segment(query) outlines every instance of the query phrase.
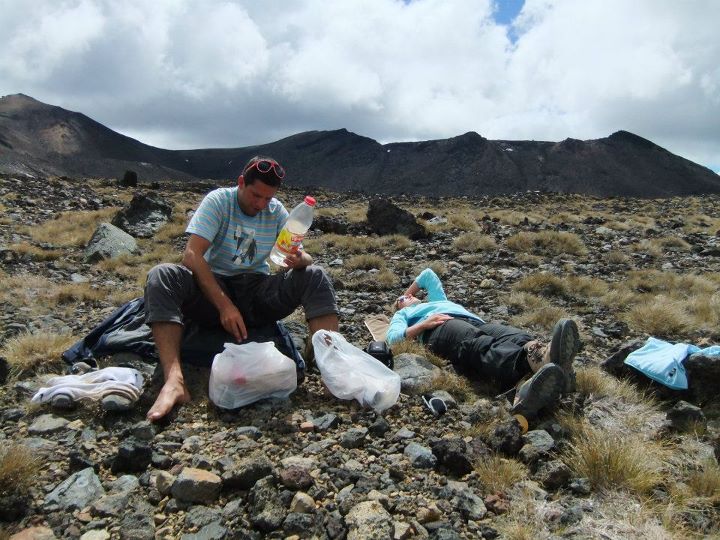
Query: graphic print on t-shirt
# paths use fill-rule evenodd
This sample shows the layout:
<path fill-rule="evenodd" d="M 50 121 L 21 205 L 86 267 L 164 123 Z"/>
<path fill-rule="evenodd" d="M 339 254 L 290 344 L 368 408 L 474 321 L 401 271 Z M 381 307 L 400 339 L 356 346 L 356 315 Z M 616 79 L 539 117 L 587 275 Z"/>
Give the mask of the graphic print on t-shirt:
<path fill-rule="evenodd" d="M 246 261 L 251 264 L 254 260 L 257 250 L 257 246 L 255 238 L 255 228 L 247 228 L 243 229 L 242 224 L 238 224 L 235 230 L 234 237 L 236 244 L 236 250 L 233 259 L 233 263 L 240 265 L 245 263 Z"/>

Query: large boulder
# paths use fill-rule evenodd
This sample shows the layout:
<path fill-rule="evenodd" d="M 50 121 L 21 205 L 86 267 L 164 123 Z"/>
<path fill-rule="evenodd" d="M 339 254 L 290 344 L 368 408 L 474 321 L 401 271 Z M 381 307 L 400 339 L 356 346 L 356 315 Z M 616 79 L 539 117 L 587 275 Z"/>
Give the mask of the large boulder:
<path fill-rule="evenodd" d="M 397 206 L 389 200 L 376 198 L 370 200 L 367 215 L 368 226 L 374 232 L 380 235 L 400 234 L 408 237 L 414 240 L 426 238 L 430 235 L 425 228 L 421 225 L 411 213 Z"/>
<path fill-rule="evenodd" d="M 102 260 L 115 258 L 125 254 L 132 254 L 138 252 L 138 247 L 134 238 L 124 231 L 109 223 L 101 223 L 95 231 L 86 248 L 84 253 L 86 262 L 94 263 Z"/>
<path fill-rule="evenodd" d="M 140 193 L 136 193 L 128 206 L 122 209 L 116 214 L 111 223 L 133 236 L 137 238 L 148 238 L 153 236 L 161 226 L 165 224 L 170 218 L 172 213 L 172 205 L 163 199 L 157 196 L 150 196 Z"/>

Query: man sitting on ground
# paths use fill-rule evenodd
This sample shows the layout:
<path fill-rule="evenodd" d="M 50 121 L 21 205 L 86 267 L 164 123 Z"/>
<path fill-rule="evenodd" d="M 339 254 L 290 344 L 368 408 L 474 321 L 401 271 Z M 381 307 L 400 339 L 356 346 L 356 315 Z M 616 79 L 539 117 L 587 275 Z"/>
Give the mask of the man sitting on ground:
<path fill-rule="evenodd" d="M 154 404 L 146 415 L 150 421 L 157 421 L 170 412 L 174 406 L 188 402 L 190 395 L 184 383 L 180 354 L 184 319 L 189 316 L 203 327 L 222 327 L 239 342 L 247 338 L 247 329 L 277 321 L 289 315 L 299 306 L 303 306 L 311 333 L 321 329 L 338 331 L 338 314 L 333 285 L 322 268 L 312 265 L 312 258 L 302 250 L 288 256 L 285 261 L 289 271 L 271 275 L 267 259 L 278 235 L 288 219 L 288 212 L 275 195 L 285 176 L 285 170 L 275 159 L 257 156 L 248 161 L 239 178 L 237 187 L 216 189 L 205 196 L 186 229 L 189 236 L 181 264 L 160 264 L 149 271 L 145 291 L 146 322 L 150 325 L 162 368 L 165 382 Z"/>
<path fill-rule="evenodd" d="M 435 354 L 450 361 L 459 371 L 495 381 L 504 390 L 510 389 L 533 372 L 532 377 L 518 387 L 512 412 L 528 418 L 536 416 L 538 411 L 556 401 L 562 393 L 574 391 L 574 374 L 572 362 L 579 349 L 579 331 L 573 320 L 562 319 L 555 325 L 550 342 L 547 346 L 520 329 L 499 324 L 487 323 L 458 304 L 447 300 L 440 279 L 431 269 L 425 268 L 396 302 L 396 310 L 387 332 L 386 341 L 391 345 L 404 339 L 419 339 Z M 427 301 L 423 302 L 414 296 L 422 289 L 427 291 Z"/>

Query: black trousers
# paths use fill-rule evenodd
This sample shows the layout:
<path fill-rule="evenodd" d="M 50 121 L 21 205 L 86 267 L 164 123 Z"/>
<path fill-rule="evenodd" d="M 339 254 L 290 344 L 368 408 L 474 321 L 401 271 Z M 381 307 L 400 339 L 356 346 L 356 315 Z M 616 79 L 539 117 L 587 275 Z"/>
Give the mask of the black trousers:
<path fill-rule="evenodd" d="M 461 372 L 487 380 L 492 378 L 498 385 L 502 391 L 512 387 L 530 371 L 526 352 L 523 346 L 534 338 L 520 329 L 499 324 L 485 323 L 459 318 L 453 318 L 424 334 L 425 341 L 431 352 L 450 361 Z"/>

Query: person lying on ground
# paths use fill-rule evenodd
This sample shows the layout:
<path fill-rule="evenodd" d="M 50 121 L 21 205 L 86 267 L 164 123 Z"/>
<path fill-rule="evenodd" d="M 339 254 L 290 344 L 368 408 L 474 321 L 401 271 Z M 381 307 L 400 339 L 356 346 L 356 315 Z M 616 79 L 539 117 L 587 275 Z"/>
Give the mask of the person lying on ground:
<path fill-rule="evenodd" d="M 180 353 L 184 319 L 188 316 L 206 328 L 222 327 L 239 342 L 247 338 L 247 329 L 264 325 L 282 319 L 302 304 L 311 333 L 321 329 L 338 331 L 338 312 L 332 283 L 322 268 L 312 265 L 312 257 L 301 249 L 285 258 L 288 271 L 272 275 L 267 260 L 279 233 L 288 219 L 288 211 L 275 196 L 285 176 L 285 169 L 273 158 L 255 156 L 244 166 L 236 187 L 216 189 L 205 196 L 186 229 L 189 235 L 181 264 L 160 264 L 149 270 L 145 290 L 146 322 L 150 325 L 164 376 L 164 384 L 155 402 L 146 415 L 151 422 L 161 419 L 177 405 L 188 402 L 191 398 L 183 378 Z"/>
<path fill-rule="evenodd" d="M 572 363 L 580 345 L 578 328 L 574 320 L 562 319 L 556 323 L 549 343 L 544 343 L 520 329 L 500 324 L 487 323 L 461 305 L 448 300 L 438 277 L 431 269 L 425 268 L 395 303 L 396 311 L 391 319 L 386 338 L 389 346 L 403 340 L 418 340 L 426 345 L 431 352 L 451 362 L 457 371 L 486 380 L 491 379 L 504 391 L 511 389 L 530 376 L 518 389 L 512 411 L 527 418 L 536 416 L 539 410 L 553 403 L 564 393 L 574 391 L 575 377 Z M 421 290 L 427 291 L 427 300 L 423 302 L 415 296 Z"/>

